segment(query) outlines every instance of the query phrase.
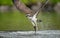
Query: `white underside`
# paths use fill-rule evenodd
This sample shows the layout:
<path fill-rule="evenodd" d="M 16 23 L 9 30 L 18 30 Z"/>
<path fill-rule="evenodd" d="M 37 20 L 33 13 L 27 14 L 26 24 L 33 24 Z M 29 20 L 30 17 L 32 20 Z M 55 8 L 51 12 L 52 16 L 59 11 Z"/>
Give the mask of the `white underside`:
<path fill-rule="evenodd" d="M 33 25 L 33 26 L 37 26 L 37 16 L 38 12 L 36 12 L 33 16 L 29 17 L 28 15 L 28 17 Z"/>
<path fill-rule="evenodd" d="M 33 17 L 28 17 L 33 25 L 34 26 L 36 26 L 37 22 L 36 23 L 37 19 L 36 16 L 31 16 Z"/>

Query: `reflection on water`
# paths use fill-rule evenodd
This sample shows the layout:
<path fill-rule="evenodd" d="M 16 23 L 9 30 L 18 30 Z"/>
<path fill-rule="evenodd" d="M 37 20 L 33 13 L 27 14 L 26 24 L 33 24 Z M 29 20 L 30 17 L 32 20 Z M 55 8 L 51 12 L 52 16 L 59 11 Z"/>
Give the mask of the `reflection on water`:
<path fill-rule="evenodd" d="M 35 32 L 33 31 L 22 31 L 10 32 L 0 32 L 0 37 L 3 38 L 60 38 L 60 30 L 47 30 L 43 31 L 37 31 L 35 36 Z"/>

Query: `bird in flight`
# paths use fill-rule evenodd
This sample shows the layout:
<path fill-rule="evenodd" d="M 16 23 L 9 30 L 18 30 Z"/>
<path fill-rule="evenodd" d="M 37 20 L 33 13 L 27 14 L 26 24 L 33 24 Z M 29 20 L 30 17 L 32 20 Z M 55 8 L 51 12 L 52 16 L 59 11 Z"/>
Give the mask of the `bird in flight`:
<path fill-rule="evenodd" d="M 22 0 L 12 0 L 13 2 L 13 3 L 18 10 L 24 12 L 33 25 L 34 31 L 35 29 L 35 33 L 38 29 L 37 22 L 37 16 L 40 11 L 41 5 L 41 3 L 40 2 L 32 3 L 31 3 L 27 5 L 22 2 L 20 1 Z M 43 6 L 42 7 L 42 8 L 47 4 L 49 0 L 47 0 Z"/>
<path fill-rule="evenodd" d="M 40 3 L 38 2 L 35 4 L 25 5 L 25 4 L 20 1 L 22 0 L 12 0 L 14 5 L 15 5 L 18 10 L 24 12 L 27 16 L 29 20 L 30 20 L 33 25 L 35 31 L 38 30 L 37 21 L 37 15 L 39 11 L 38 10 L 40 7 Z"/>

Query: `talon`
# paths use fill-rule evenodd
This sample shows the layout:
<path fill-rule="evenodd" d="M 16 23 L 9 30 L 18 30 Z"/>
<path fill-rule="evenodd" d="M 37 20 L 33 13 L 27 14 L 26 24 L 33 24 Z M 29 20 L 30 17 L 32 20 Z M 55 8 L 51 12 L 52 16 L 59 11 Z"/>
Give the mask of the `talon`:
<path fill-rule="evenodd" d="M 38 30 L 36 25 L 35 27 L 34 25 L 34 30 L 37 31 Z"/>
<path fill-rule="evenodd" d="M 36 26 L 34 26 L 34 30 L 36 31 Z"/>

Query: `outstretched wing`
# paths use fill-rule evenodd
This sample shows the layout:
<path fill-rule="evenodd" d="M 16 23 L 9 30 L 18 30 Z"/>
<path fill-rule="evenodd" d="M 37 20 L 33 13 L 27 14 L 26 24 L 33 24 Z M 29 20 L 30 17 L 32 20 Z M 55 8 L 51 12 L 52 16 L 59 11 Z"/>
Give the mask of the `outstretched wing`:
<path fill-rule="evenodd" d="M 35 12 L 33 11 L 29 8 L 23 3 L 19 0 L 12 0 L 14 5 L 15 5 L 17 9 L 27 14 L 30 14 L 33 15 L 31 14 Z"/>

